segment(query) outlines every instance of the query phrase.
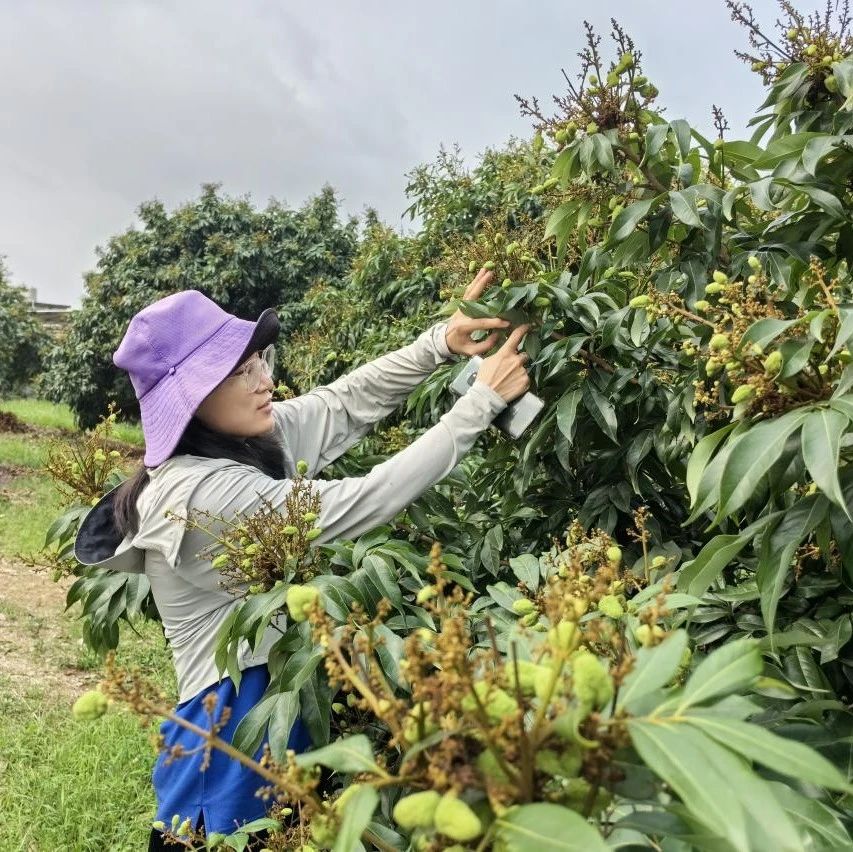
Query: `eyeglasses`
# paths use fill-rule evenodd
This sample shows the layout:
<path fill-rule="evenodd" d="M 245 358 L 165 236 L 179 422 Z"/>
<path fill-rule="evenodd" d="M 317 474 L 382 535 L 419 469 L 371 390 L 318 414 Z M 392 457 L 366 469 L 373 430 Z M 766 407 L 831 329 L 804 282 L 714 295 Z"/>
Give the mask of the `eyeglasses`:
<path fill-rule="evenodd" d="M 231 377 L 244 376 L 246 390 L 250 393 L 256 392 L 260 386 L 264 376 L 273 377 L 275 366 L 275 346 L 271 344 L 259 353 L 259 357 L 254 357 L 240 369 L 233 373 Z"/>

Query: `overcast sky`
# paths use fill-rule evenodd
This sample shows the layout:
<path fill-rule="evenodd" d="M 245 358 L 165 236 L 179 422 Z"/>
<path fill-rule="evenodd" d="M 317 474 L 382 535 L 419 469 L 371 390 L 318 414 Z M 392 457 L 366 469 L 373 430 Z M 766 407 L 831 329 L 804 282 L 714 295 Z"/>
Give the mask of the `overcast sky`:
<path fill-rule="evenodd" d="M 581 3 L 570 0 L 430 0 L 289 2 L 269 0 L 0 0 L 0 247 L 14 280 L 37 288 L 40 300 L 79 304 L 83 272 L 95 266 L 94 248 L 133 223 L 138 203 L 156 197 L 171 206 L 196 197 L 203 182 L 219 181 L 227 194 L 249 194 L 260 207 L 272 196 L 296 207 L 328 181 L 340 192 L 344 213 L 361 213 L 368 204 L 396 227 L 405 208 L 405 172 L 433 158 L 441 144 L 458 143 L 470 163 L 488 146 L 498 146 L 512 135 L 530 136 L 530 122 L 520 116 L 513 94 L 538 95 L 545 104 L 562 87 L 561 66 L 575 76 L 585 16 L 605 33 L 612 15 L 622 22 L 644 55 L 645 72 L 658 86 L 669 118 L 682 117 L 711 133 L 710 104 L 721 104 L 738 134 L 763 96 L 758 79 L 732 55 L 732 48 L 745 46 L 745 35 L 729 18 L 722 0 L 606 0 Z M 775 1 L 752 0 L 753 7 L 769 25 L 776 17 Z"/>

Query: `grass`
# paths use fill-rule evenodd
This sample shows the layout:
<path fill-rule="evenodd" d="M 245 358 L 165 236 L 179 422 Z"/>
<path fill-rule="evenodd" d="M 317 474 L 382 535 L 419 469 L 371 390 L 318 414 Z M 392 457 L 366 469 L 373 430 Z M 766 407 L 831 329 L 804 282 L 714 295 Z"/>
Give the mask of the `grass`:
<path fill-rule="evenodd" d="M 6 485 L 0 488 L 0 553 L 10 556 L 35 552 L 43 546 L 45 533 L 49 525 L 61 510 L 59 494 L 49 480 L 44 476 L 34 472 L 32 475 L 16 478 Z"/>
<path fill-rule="evenodd" d="M 0 676 L 0 850 L 92 852 L 104 849 L 128 852 L 146 848 L 156 802 L 149 778 L 157 755 L 151 741 L 157 725 L 142 727 L 136 717 L 118 706 L 97 722 L 85 723 L 74 720 L 69 710 L 79 682 L 99 679 L 104 661 L 84 645 L 78 606 L 64 614 L 61 605 L 34 607 L 0 599 L 4 635 L 11 637 L 32 676 L 29 680 Z M 0 464 L 29 469 L 0 485 L 0 555 L 10 557 L 39 550 L 50 521 L 61 511 L 60 498 L 47 476 L 40 471 L 49 438 L 43 435 L 0 433 Z M 177 693 L 171 657 L 158 624 L 136 620 L 132 625 L 122 623 L 116 662 L 124 668 L 137 669 L 161 688 L 173 703 Z M 36 400 L 10 400 L 0 405 L 35 427 L 73 430 L 73 419 L 68 408 Z M 141 445 L 141 431 L 135 426 L 120 423 L 115 434 L 118 439 Z M 60 677 L 56 688 L 48 686 L 42 673 Z"/>
<path fill-rule="evenodd" d="M 61 429 L 72 431 L 76 430 L 73 413 L 67 405 L 54 403 L 43 400 L 27 398 L 17 398 L 0 402 L 0 410 L 12 413 L 28 424 L 39 427 Z M 114 428 L 114 435 L 116 439 L 134 445 L 143 446 L 144 442 L 141 427 L 135 423 L 119 421 Z"/>
<path fill-rule="evenodd" d="M 0 849 L 52 852 L 56 850 L 113 850 L 127 852 L 145 848 L 156 805 L 150 778 L 156 756 L 152 743 L 158 724 L 142 727 L 138 719 L 126 710 L 116 706 L 98 722 L 76 722 L 69 711 L 73 698 L 64 698 L 34 682 L 22 690 L 19 684 L 0 677 L 0 832 Z M 123 623 L 116 661 L 121 667 L 140 670 L 174 700 L 176 693 L 174 673 L 159 625 L 137 620 L 132 627 Z M 81 644 L 81 622 L 68 615 L 59 615 L 60 633 L 46 642 L 38 638 L 32 649 L 41 660 L 50 659 L 55 669 L 73 668 L 99 672 L 103 661 Z M 44 617 L 2 602 L 0 610 L 17 634 L 40 638 L 45 631 Z"/>
<path fill-rule="evenodd" d="M 154 758 L 150 739 L 153 729 L 143 729 L 136 718 L 125 712 L 112 712 L 97 722 L 85 723 L 74 721 L 68 707 L 35 684 L 22 695 L 14 693 L 7 682 L 0 680 L 0 807 L 0 849 L 48 852 L 55 850 L 137 850 L 146 848 L 155 801 L 149 780 Z"/>

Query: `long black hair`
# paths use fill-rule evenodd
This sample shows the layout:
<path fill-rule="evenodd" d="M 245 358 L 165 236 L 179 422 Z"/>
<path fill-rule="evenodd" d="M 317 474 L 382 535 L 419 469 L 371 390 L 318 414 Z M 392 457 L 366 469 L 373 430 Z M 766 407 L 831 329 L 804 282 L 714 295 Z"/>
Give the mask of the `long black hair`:
<path fill-rule="evenodd" d="M 171 456 L 187 454 L 210 458 L 225 458 L 254 467 L 271 477 L 277 479 L 285 478 L 282 447 L 275 431 L 251 438 L 241 438 L 227 435 L 212 429 L 193 416 Z M 148 469 L 143 465 L 119 487 L 114 502 L 114 520 L 116 528 L 122 536 L 138 532 L 139 520 L 136 504 L 138 498 L 149 481 Z"/>

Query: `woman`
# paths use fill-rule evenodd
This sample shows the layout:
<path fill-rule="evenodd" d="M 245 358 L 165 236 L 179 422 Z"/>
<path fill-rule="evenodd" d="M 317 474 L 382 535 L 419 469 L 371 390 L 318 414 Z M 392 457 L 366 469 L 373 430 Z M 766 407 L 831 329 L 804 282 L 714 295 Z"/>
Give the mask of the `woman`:
<path fill-rule="evenodd" d="M 240 600 L 223 588 L 209 558 L 198 556 L 211 542 L 205 533 L 167 519 L 166 514 L 205 511 L 222 518 L 254 512 L 264 500 L 283 507 L 299 459 L 306 460 L 310 478 L 365 436 L 374 424 L 393 411 L 430 372 L 452 355 L 482 355 L 495 346 L 508 323 L 499 319 L 471 319 L 459 312 L 421 334 L 415 342 L 367 364 L 339 379 L 295 399 L 273 403 L 270 348 L 279 331 L 276 313 L 269 308 L 253 323 L 229 315 L 201 293 L 188 290 L 164 298 L 135 314 L 114 357 L 115 364 L 128 372 L 139 402 L 146 449 L 141 470 L 107 495 L 85 516 L 74 549 L 80 563 L 146 574 L 172 651 L 179 692 L 178 715 L 206 727 L 203 696 L 216 691 L 219 707 L 232 707 L 231 721 L 220 735 L 229 740 L 240 720 L 260 698 L 268 683 L 267 656 L 276 638 L 272 630 L 253 652 L 245 643 L 237 660 L 243 676 L 238 693 L 230 678 L 220 678 L 213 656 L 217 631 Z M 517 351 L 527 326 L 514 329 L 497 352 L 484 360 L 473 386 L 433 428 L 365 476 L 312 482 L 321 502 L 318 543 L 354 537 L 389 520 L 451 471 L 501 409 L 527 389 L 526 356 Z M 208 832 L 228 833 L 244 822 L 262 816 L 266 807 L 254 794 L 263 783 L 257 775 L 214 750 L 210 767 L 200 773 L 201 754 L 167 764 L 162 754 L 152 775 L 158 801 L 157 819 L 169 823 L 175 814 Z M 167 746 L 198 747 L 198 739 L 169 720 L 161 728 Z M 465 299 L 477 299 L 492 280 L 492 273 L 483 269 L 465 292 Z M 310 745 L 299 720 L 290 733 L 290 746 L 301 751 Z M 149 849 L 163 848 L 161 834 L 154 830 Z M 475 330 L 490 332 L 480 343 L 471 339 Z"/>

